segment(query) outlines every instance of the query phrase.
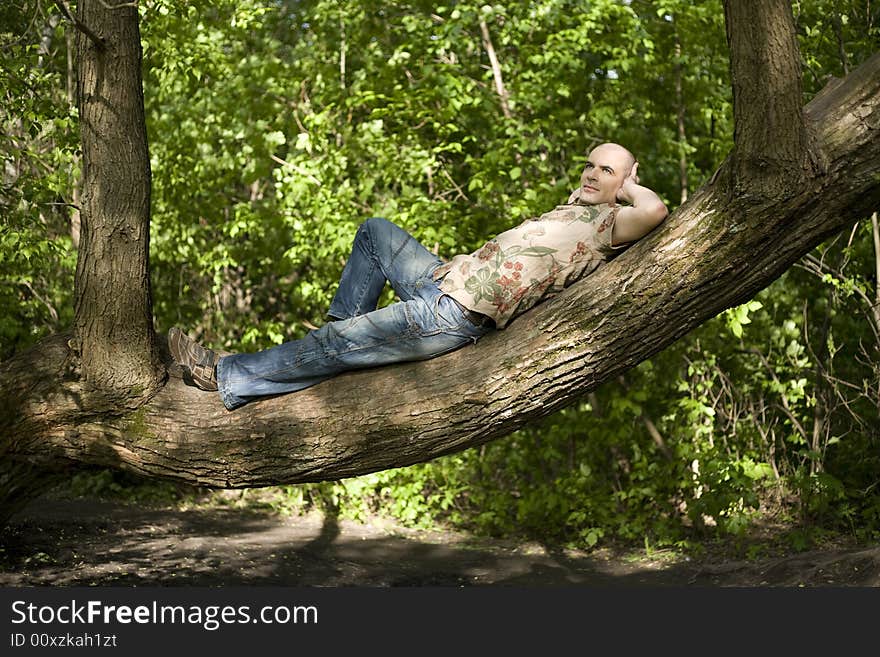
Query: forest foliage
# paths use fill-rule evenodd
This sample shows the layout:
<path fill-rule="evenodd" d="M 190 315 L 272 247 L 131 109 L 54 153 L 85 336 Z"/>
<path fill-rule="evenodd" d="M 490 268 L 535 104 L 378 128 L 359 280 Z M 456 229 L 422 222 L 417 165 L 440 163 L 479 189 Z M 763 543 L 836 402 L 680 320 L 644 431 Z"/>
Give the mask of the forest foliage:
<path fill-rule="evenodd" d="M 391 218 L 444 257 L 473 250 L 487 237 L 559 203 L 576 186 L 586 152 L 601 140 L 619 141 L 637 153 L 640 177 L 674 209 L 710 178 L 732 147 L 733 127 L 727 46 L 720 0 L 540 0 L 524 3 L 339 0 L 140 0 L 144 93 L 152 174 L 151 271 L 156 329 L 179 325 L 217 349 L 255 350 L 299 336 L 322 322 L 356 227 L 369 215 Z M 427 463 L 337 482 L 284 488 L 291 504 L 330 499 L 347 515 L 381 511 L 415 524 L 442 521 L 496 535 L 527 535 L 586 547 L 615 539 L 665 545 L 696 535 L 736 536 L 760 519 L 791 521 L 806 539 L 831 529 L 865 539 L 880 534 L 880 330 L 877 217 L 864 219 L 811 253 L 748 303 L 724 312 L 659 354 L 576 403 L 501 440 Z M 5 358 L 70 325 L 79 223 L 79 133 L 75 100 L 73 27 L 48 0 L 29 0 L 0 8 L 0 358 Z M 793 3 L 804 70 L 804 104 L 830 80 L 844 75 L 880 46 L 880 6 L 867 0 L 807 0 Z"/>

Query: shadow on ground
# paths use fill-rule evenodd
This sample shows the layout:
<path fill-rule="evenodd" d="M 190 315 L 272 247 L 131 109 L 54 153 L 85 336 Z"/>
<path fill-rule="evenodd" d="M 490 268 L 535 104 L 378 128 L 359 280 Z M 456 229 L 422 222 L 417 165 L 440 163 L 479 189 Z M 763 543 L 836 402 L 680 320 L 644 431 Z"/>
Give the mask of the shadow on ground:
<path fill-rule="evenodd" d="M 804 553 L 790 557 L 752 561 L 697 562 L 683 559 L 633 559 L 608 552 L 551 551 L 537 544 L 522 544 L 476 539 L 462 533 L 407 530 L 383 521 L 362 524 L 323 515 L 287 516 L 244 509 L 214 508 L 189 510 L 146 508 L 115 502 L 39 499 L 14 517 L 2 531 L 0 550 L 0 586 L 217 586 L 258 585 L 311 587 L 480 586 L 582 586 L 605 587 L 727 586 L 736 587 L 783 586 L 880 586 L 880 547 L 866 547 Z"/>

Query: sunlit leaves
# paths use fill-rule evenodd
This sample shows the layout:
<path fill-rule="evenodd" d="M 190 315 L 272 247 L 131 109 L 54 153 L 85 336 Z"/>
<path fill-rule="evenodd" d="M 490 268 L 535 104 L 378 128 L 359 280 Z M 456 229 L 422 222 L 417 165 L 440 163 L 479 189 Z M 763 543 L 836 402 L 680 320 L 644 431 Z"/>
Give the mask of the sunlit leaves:
<path fill-rule="evenodd" d="M 743 326 L 751 323 L 750 313 L 758 310 L 763 307 L 760 301 L 753 300 L 739 306 L 726 310 L 723 314 L 727 324 L 731 332 L 735 337 L 740 338 L 743 336 Z"/>
<path fill-rule="evenodd" d="M 0 358 L 5 358 L 39 338 L 66 325 L 72 315 L 72 299 L 74 255 L 70 248 L 75 182 L 78 176 L 76 114 L 67 95 L 67 53 L 63 26 L 54 7 L 44 12 L 37 2 L 13 3 L 0 10 L 0 47 L 3 53 L 0 65 L 0 245 Z"/>

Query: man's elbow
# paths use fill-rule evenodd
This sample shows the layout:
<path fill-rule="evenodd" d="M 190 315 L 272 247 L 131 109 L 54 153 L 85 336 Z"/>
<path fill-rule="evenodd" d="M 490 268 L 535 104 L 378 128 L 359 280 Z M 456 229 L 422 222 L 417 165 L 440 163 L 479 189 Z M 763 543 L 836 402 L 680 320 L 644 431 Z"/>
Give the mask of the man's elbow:
<path fill-rule="evenodd" d="M 668 210 L 666 206 L 662 201 L 658 200 L 654 205 L 652 210 L 654 218 L 657 224 L 663 221 L 668 215 Z"/>

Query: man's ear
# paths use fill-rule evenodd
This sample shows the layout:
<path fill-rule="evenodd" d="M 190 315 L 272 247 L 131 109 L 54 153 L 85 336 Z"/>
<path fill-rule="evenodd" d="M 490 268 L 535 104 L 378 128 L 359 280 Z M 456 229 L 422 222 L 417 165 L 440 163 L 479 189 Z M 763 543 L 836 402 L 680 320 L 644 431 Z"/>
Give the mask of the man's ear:
<path fill-rule="evenodd" d="M 635 161 L 627 175 L 627 178 L 632 177 L 635 183 L 639 185 L 639 180 L 637 172 L 639 164 L 638 161 Z"/>

